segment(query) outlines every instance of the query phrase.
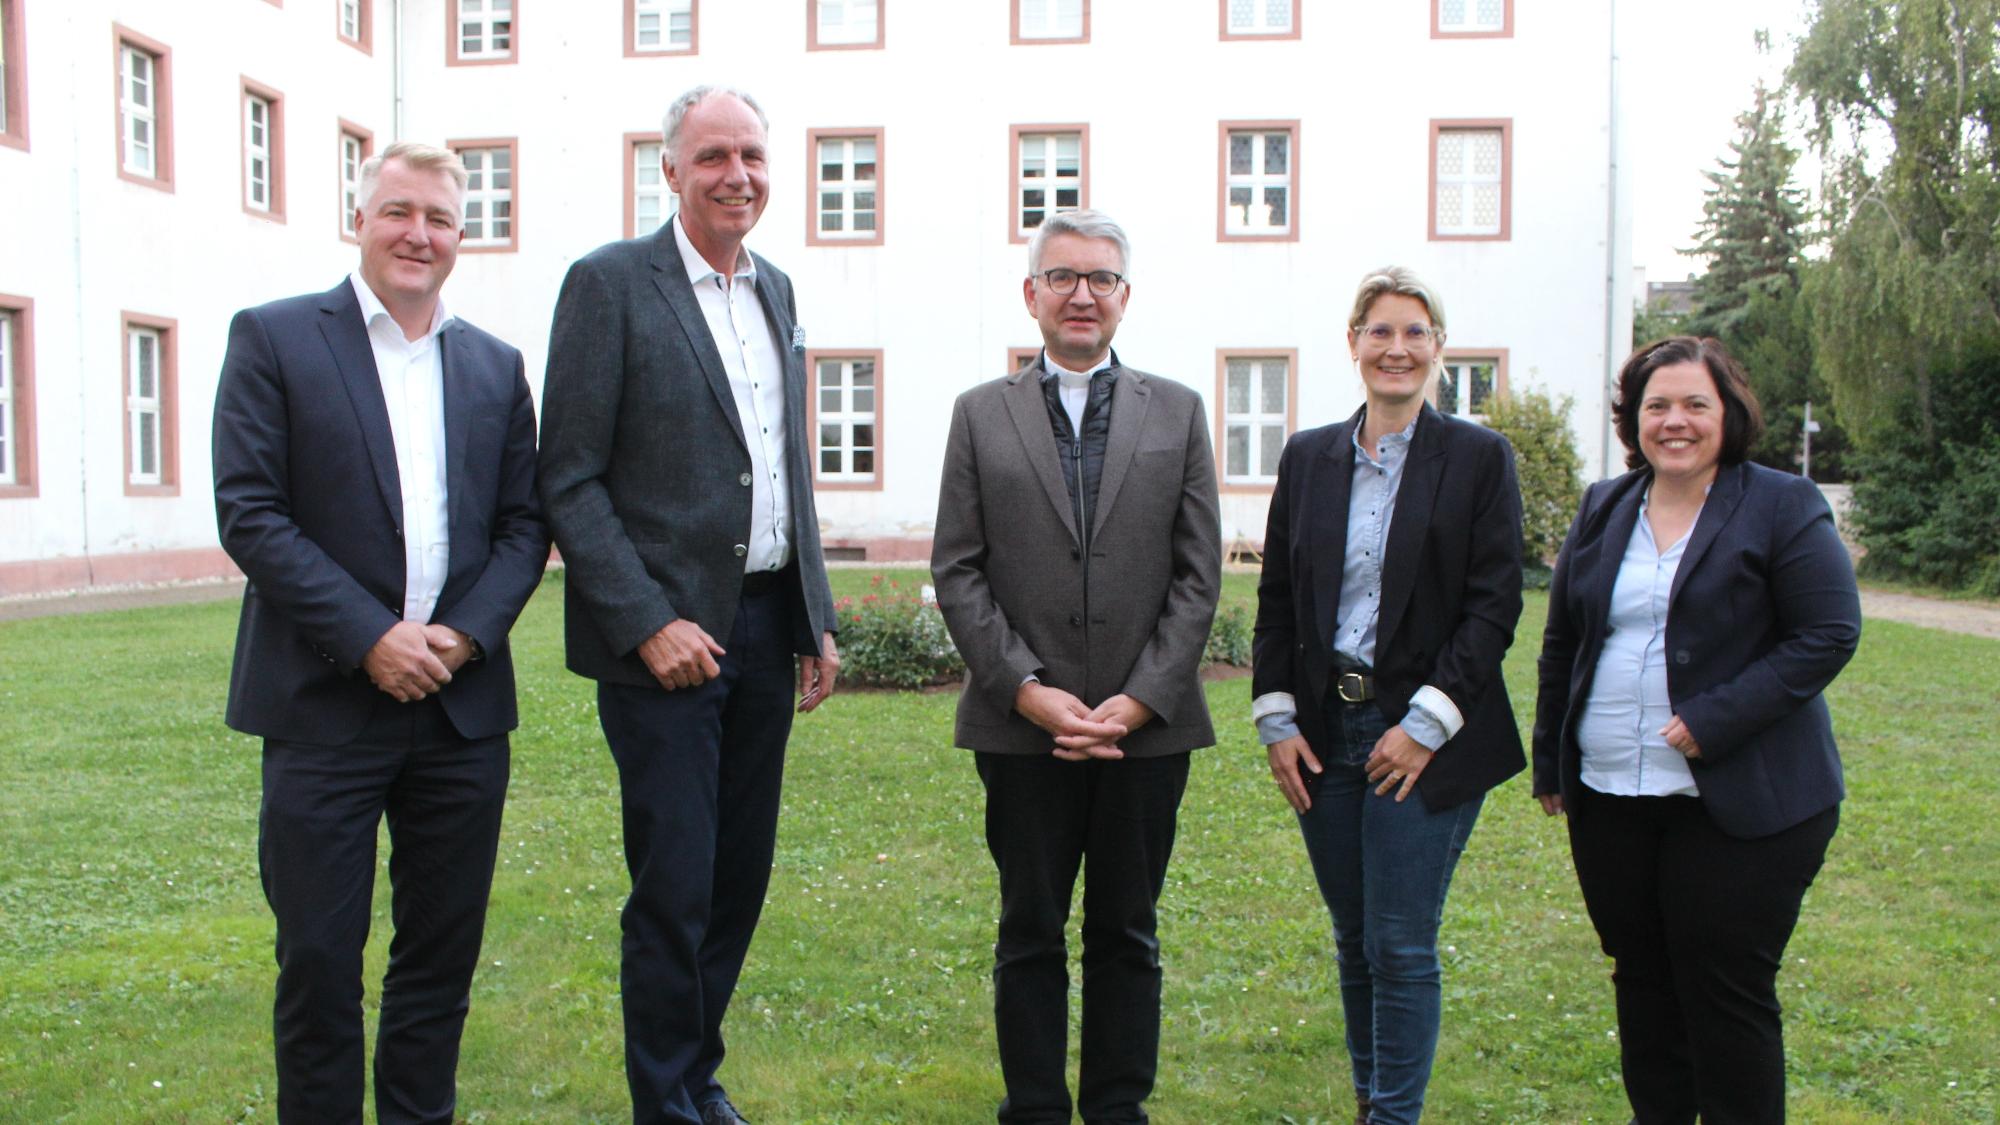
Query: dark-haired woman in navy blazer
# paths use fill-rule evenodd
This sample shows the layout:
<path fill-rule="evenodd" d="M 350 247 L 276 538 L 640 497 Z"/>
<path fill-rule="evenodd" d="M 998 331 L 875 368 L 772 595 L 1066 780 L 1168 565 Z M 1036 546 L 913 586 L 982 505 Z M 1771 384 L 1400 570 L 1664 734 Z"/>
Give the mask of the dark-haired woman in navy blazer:
<path fill-rule="evenodd" d="M 1534 791 L 1548 813 L 1565 812 L 1582 895 L 1614 972 L 1623 1077 L 1639 1125 L 1764 1123 L 1784 1120 L 1784 1063 L 1776 975 L 1802 902 L 1834 834 L 1844 787 L 1823 690 L 1847 662 L 1859 641 L 1860 612 L 1852 568 L 1825 501 L 1811 481 L 1746 462 L 1762 421 L 1741 367 L 1714 341 L 1674 336 L 1639 349 L 1622 369 L 1614 415 L 1632 472 L 1589 488 L 1557 562 L 1542 653 L 1533 743 Z"/>

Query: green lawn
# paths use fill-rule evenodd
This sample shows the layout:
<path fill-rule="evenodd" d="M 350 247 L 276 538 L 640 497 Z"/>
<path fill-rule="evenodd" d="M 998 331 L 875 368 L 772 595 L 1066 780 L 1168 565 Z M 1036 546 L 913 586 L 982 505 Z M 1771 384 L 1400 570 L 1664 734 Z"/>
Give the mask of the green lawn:
<path fill-rule="evenodd" d="M 230 603 L 0 624 L 0 1092 L 0 1119 L 13 1123 L 272 1121 L 271 926 L 255 873 L 258 746 L 220 723 L 236 608 Z M 759 1124 L 989 1121 L 1000 1092 L 992 1045 L 988 972 L 997 892 L 981 838 L 981 794 L 966 753 L 948 748 L 951 695 L 842 694 L 796 727 L 771 899 L 730 1018 L 733 1051 L 723 1077 Z M 2000 1099 L 2000 803 L 1993 757 L 2000 715 L 1993 679 L 2000 643 L 1871 621 L 1859 656 L 1831 691 L 1852 797 L 1780 979 L 1788 1005 L 1793 1120 L 1810 1123 L 1994 1121 Z M 552 580 L 516 630 L 524 702 L 500 866 L 461 1070 L 461 1112 L 474 1123 L 627 1121 L 617 995 L 618 911 L 625 887 L 612 765 L 595 724 L 590 685 L 561 671 L 559 590 Z M 1351 1114 L 1328 925 L 1295 833 L 1249 732 L 1247 685 L 1238 679 L 1208 689 L 1224 744 L 1197 755 L 1162 911 L 1167 977 L 1161 1079 L 1151 1107 L 1158 1123 L 1346 1122 Z M 1523 776 L 1493 795 L 1459 872 L 1446 919 L 1446 1017 L 1429 1118 L 1441 1122 L 1623 1122 L 1607 968 L 1580 905 L 1560 827 L 1536 812 Z M 1508 676 L 1524 725 L 1543 600 L 1532 595 Z M 370 996 L 386 948 L 386 872 L 370 952 Z M 842 570 L 835 585 L 858 593 L 869 574 Z M 1227 597 L 1250 598 L 1252 578 L 1231 575 Z"/>

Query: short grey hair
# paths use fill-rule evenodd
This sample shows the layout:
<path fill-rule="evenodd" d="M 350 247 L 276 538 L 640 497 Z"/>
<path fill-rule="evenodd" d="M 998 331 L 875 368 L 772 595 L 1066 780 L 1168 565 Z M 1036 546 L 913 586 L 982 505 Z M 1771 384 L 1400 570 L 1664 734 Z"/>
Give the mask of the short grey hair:
<path fill-rule="evenodd" d="M 769 119 L 756 99 L 743 90 L 731 86 L 715 84 L 702 84 L 687 90 L 672 101 L 665 112 L 662 122 L 662 150 L 664 158 L 671 164 L 679 142 L 686 115 L 698 105 L 712 97 L 731 96 L 740 100 L 753 111 L 768 137 Z"/>
<path fill-rule="evenodd" d="M 1029 244 L 1029 276 L 1033 277 L 1039 273 L 1043 250 L 1048 239 L 1059 234 L 1072 234 L 1082 237 L 1110 241 L 1118 250 L 1121 265 L 1119 272 L 1130 281 L 1131 259 L 1129 239 L 1121 226 L 1104 213 L 1086 208 L 1049 214 L 1037 228 Z"/>
<path fill-rule="evenodd" d="M 1348 326 L 1353 331 L 1363 327 L 1372 304 L 1383 296 L 1393 294 L 1411 297 L 1425 305 L 1433 328 L 1442 336 L 1446 326 L 1443 306 L 1435 291 L 1413 271 L 1405 267 L 1390 265 L 1371 271 L 1364 277 L 1358 288 Z"/>
<path fill-rule="evenodd" d="M 462 202 L 469 183 L 468 172 L 460 156 L 450 149 L 412 141 L 399 141 L 364 162 L 360 170 L 356 199 L 356 210 L 366 212 L 378 187 L 384 167 L 391 161 L 399 162 L 416 171 L 443 171 L 452 181 Z"/>

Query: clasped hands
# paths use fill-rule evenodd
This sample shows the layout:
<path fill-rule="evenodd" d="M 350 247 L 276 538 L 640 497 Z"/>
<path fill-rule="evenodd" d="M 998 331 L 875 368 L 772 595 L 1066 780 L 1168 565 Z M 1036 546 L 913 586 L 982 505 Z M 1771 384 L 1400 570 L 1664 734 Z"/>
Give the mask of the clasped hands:
<path fill-rule="evenodd" d="M 639 645 L 638 655 L 661 686 L 669 691 L 698 686 L 722 674 L 716 659 L 726 652 L 703 628 L 684 617 L 668 624 Z M 800 655 L 797 710 L 802 714 L 813 710 L 834 693 L 840 662 L 833 635 L 823 632 L 821 656 Z"/>
<path fill-rule="evenodd" d="M 1106 699 L 1094 709 L 1088 707 L 1075 695 L 1032 679 L 1021 684 L 1016 693 L 1014 709 L 1054 737 L 1053 756 L 1072 762 L 1097 759 L 1117 760 L 1125 755 L 1116 742 L 1155 717 L 1150 707 L 1121 692 Z"/>
<path fill-rule="evenodd" d="M 403 703 L 418 701 L 441 690 L 472 655 L 473 644 L 467 635 L 447 625 L 400 621 L 382 635 L 363 657 L 362 668 L 377 688 Z"/>

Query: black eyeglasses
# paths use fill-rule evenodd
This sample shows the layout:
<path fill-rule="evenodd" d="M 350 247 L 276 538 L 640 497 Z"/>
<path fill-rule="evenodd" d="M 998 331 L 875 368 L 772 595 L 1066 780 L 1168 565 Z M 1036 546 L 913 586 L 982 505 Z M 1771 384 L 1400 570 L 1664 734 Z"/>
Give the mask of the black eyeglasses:
<path fill-rule="evenodd" d="M 1111 295 L 1124 280 L 1121 274 L 1107 270 L 1096 270 L 1085 274 L 1069 268 L 1056 268 L 1043 271 L 1039 274 L 1046 286 L 1057 295 L 1068 295 L 1074 293 L 1080 280 L 1087 280 L 1089 291 L 1096 296 L 1103 297 Z"/>

